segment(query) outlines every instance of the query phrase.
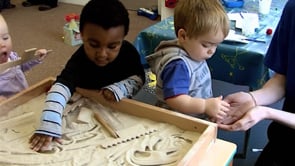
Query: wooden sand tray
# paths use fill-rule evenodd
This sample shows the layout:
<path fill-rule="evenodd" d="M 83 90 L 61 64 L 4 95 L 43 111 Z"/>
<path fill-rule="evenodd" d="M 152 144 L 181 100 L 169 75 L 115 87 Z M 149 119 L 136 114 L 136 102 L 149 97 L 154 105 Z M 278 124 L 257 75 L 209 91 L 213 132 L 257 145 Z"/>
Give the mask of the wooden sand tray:
<path fill-rule="evenodd" d="M 153 121 L 162 124 L 170 124 L 184 131 L 192 132 L 196 132 L 198 136 L 194 140 L 185 154 L 175 163 L 171 163 L 167 165 L 187 166 L 188 165 L 195 166 L 213 163 L 207 156 L 216 155 L 216 158 L 221 165 L 227 165 L 235 152 L 236 147 L 233 143 L 228 150 L 229 151 L 222 149 L 224 155 L 230 155 L 225 157 L 217 157 L 219 155 L 209 154 L 214 151 L 215 144 L 220 144 L 220 142 L 225 143 L 221 140 L 217 139 L 217 125 L 213 123 L 175 112 L 154 106 L 130 99 L 124 99 L 117 103 L 100 103 L 105 107 L 112 109 L 124 114 Z M 37 111 L 35 110 L 23 110 L 27 113 L 22 114 L 22 119 L 18 119 L 16 115 L 11 114 L 11 110 L 13 110 L 19 106 L 35 100 L 41 95 L 45 96 L 46 93 L 50 88 L 54 81 L 54 78 L 50 77 L 32 86 L 18 94 L 1 103 L 0 104 L 0 125 L 1 123 L 0 132 L 8 129 L 9 125 L 6 121 L 9 119 L 11 123 L 16 123 L 21 120 L 23 124 L 31 121 L 35 121 L 40 119 L 35 117 L 33 119 L 30 111 Z M 61 163 L 57 163 L 51 162 L 51 160 L 43 164 L 51 165 L 81 165 L 82 163 L 77 160 L 70 161 L 71 164 L 65 164 L 64 160 L 57 160 Z M 84 147 L 89 146 L 90 149 L 85 149 L 85 155 L 89 155 L 90 151 L 95 152 L 98 148 L 97 146 L 85 143 Z M 68 156 L 65 152 L 60 154 L 56 153 L 52 154 L 46 154 L 48 159 L 49 160 L 51 156 L 53 161 L 55 156 L 59 155 L 58 157 L 65 155 L 64 158 L 70 159 L 70 151 Z M 33 151 L 29 149 L 25 149 L 26 153 L 37 155 L 45 155 Z M 113 138 L 112 141 L 117 141 L 121 139 L 121 143 L 125 141 L 120 138 Z M 30 159 L 28 159 L 26 165 L 32 164 Z M 0 163 L 7 163 L 7 156 L 6 161 L 2 161 L 0 156 Z M 112 148 L 108 148 L 107 151 L 112 154 Z M 125 150 L 129 150 L 131 146 L 125 146 Z M 87 161 L 88 165 L 94 165 L 96 164 Z M 97 131 L 101 131 L 101 129 L 97 129 Z M 122 146 L 122 144 L 118 144 L 118 146 Z M 86 160 L 80 157 L 81 160 Z M 119 151 L 117 149 L 113 151 Z M 93 156 L 99 156 L 98 154 Z M 94 132 L 93 128 L 92 135 Z"/>

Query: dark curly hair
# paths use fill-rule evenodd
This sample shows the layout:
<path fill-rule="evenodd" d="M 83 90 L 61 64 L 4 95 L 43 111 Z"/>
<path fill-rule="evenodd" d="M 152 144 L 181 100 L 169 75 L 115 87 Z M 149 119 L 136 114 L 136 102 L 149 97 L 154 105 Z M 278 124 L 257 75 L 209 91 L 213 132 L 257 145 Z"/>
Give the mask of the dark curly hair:
<path fill-rule="evenodd" d="M 107 29 L 123 25 L 124 27 L 124 35 L 126 36 L 129 30 L 129 14 L 127 10 L 123 4 L 118 0 L 90 0 L 84 7 L 81 14 L 80 18 L 80 22 L 79 29 L 80 27 L 80 32 L 83 32 L 83 29 L 86 23 L 90 23 L 98 25 L 102 27 L 107 30 Z"/>

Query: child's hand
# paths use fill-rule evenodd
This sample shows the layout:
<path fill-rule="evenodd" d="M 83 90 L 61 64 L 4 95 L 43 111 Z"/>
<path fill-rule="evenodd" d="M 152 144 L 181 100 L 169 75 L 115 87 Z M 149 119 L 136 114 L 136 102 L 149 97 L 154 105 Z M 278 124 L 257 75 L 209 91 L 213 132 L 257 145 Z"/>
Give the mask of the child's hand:
<path fill-rule="evenodd" d="M 99 101 L 104 100 L 110 102 L 116 102 L 116 99 L 113 92 L 107 89 L 97 90 L 91 90 L 77 87 L 76 89 L 77 93 L 81 94 L 83 96 L 91 99 L 95 101 Z"/>
<path fill-rule="evenodd" d="M 48 54 L 50 51 L 51 53 L 51 50 L 43 49 L 38 49 L 40 50 L 36 50 L 35 54 L 38 58 L 39 61 L 42 62 Z"/>
<path fill-rule="evenodd" d="M 76 90 L 77 93 L 81 94 L 81 95 L 90 99 L 94 101 L 100 102 L 101 101 L 104 99 L 102 93 L 102 91 L 100 90 L 86 89 L 77 87 Z"/>
<path fill-rule="evenodd" d="M 51 136 L 42 134 L 35 134 L 37 133 L 33 134 L 29 140 L 30 145 L 31 144 L 30 148 L 33 150 L 38 152 L 38 151 L 42 152 L 42 149 L 48 149 L 48 148 L 52 141 L 57 141 L 55 142 L 61 143 L 61 139 L 59 138 L 55 138 Z"/>
<path fill-rule="evenodd" d="M 108 101 L 112 102 L 116 102 L 116 100 L 115 96 L 113 92 L 107 89 L 103 89 L 102 91 L 104 98 Z"/>
<path fill-rule="evenodd" d="M 230 105 L 226 102 L 222 100 L 222 96 L 219 97 L 206 99 L 206 108 L 205 112 L 210 118 L 216 122 L 221 121 L 225 118 L 226 118 L 227 114 L 227 113 L 229 110 Z"/>

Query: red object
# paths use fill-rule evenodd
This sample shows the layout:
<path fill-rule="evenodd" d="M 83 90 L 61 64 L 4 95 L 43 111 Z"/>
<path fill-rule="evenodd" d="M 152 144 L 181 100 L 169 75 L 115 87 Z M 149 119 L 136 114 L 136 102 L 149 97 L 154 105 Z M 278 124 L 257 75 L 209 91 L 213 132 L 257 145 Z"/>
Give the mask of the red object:
<path fill-rule="evenodd" d="M 268 35 L 271 35 L 272 33 L 272 29 L 270 28 L 269 27 L 266 31 L 267 36 Z"/>
<path fill-rule="evenodd" d="M 177 1 L 178 0 L 165 0 L 165 7 L 170 8 L 175 8 Z"/>
<path fill-rule="evenodd" d="M 74 13 L 71 13 L 67 15 L 66 14 L 65 19 L 68 23 L 69 22 L 73 19 L 76 21 L 80 20 L 79 19 L 79 15 Z"/>

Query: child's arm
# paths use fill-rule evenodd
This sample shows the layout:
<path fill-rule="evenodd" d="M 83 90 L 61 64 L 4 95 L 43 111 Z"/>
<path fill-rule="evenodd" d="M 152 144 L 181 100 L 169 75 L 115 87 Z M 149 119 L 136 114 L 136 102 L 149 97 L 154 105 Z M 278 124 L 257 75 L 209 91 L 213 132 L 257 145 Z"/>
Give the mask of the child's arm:
<path fill-rule="evenodd" d="M 30 138 L 31 148 L 36 151 L 38 151 L 43 148 L 47 146 L 52 140 L 56 139 L 61 138 L 62 132 L 62 117 L 63 111 L 67 103 L 71 96 L 71 93 L 68 88 L 64 85 L 60 83 L 55 83 L 51 88 L 48 93 L 46 98 L 44 110 L 43 110 L 42 114 L 40 127 L 35 131 L 34 135 Z M 42 138 L 44 139 L 39 139 Z"/>
<path fill-rule="evenodd" d="M 94 100 L 100 102 L 104 102 L 105 100 L 109 102 L 113 102 L 120 101 L 122 98 L 127 97 L 131 97 L 137 93 L 143 85 L 143 81 L 142 81 L 141 77 L 135 75 L 116 83 L 110 85 L 105 87 L 100 90 L 92 90 L 80 88 L 77 87 L 76 90 L 79 93 L 83 96 Z"/>
<path fill-rule="evenodd" d="M 209 116 L 211 118 L 219 120 L 219 119 L 223 119 L 229 109 L 229 104 L 224 101 L 222 101 L 222 97 L 210 98 L 206 99 L 200 98 L 194 98 L 188 95 L 178 95 L 180 96 L 173 97 L 166 99 L 166 103 L 173 109 L 186 114 L 205 114 Z"/>
<path fill-rule="evenodd" d="M 35 52 L 27 52 L 30 53 L 34 54 L 37 58 L 38 59 L 34 59 L 26 62 L 22 64 L 21 63 L 21 67 L 22 71 L 26 71 L 29 70 L 36 65 L 42 63 L 43 61 L 52 50 L 42 49 L 38 49 L 40 50 L 36 50 Z M 24 56 L 26 56 L 25 54 Z"/>
<path fill-rule="evenodd" d="M 38 57 L 38 61 L 43 62 L 43 61 L 47 56 L 51 51 L 52 53 L 52 50 L 42 49 L 37 50 L 35 53 L 35 57 L 36 55 Z"/>
<path fill-rule="evenodd" d="M 119 101 L 123 98 L 125 97 L 130 98 L 138 92 L 143 85 L 143 81 L 140 76 L 135 75 L 130 77 L 129 77 L 126 79 L 116 83 L 110 85 L 103 88 L 103 94 L 105 98 L 111 100 L 112 98 L 110 94 L 110 91 L 113 92 L 114 97 L 115 101 Z"/>

